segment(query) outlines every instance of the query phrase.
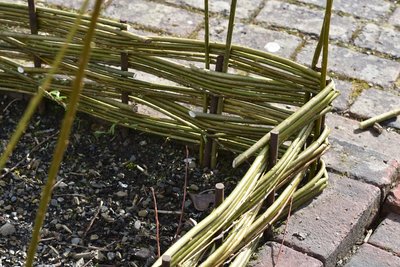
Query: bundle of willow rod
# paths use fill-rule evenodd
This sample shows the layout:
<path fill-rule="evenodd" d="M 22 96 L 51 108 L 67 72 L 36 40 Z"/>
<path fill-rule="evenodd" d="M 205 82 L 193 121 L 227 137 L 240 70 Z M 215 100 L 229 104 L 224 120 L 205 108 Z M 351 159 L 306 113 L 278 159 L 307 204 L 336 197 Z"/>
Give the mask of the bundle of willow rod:
<path fill-rule="evenodd" d="M 327 47 L 332 1 L 328 0 L 320 39 L 310 68 L 272 54 L 231 44 L 236 1 L 232 0 L 227 44 L 209 43 L 207 33 L 204 41 L 165 37 L 143 37 L 130 33 L 124 24 L 99 18 L 92 44 L 90 61 L 85 71 L 86 80 L 79 102 L 79 110 L 119 125 L 188 142 L 204 144 L 205 140 L 212 140 L 222 148 L 241 153 L 233 162 L 234 168 L 251 157 L 256 157 L 246 174 L 226 200 L 207 217 L 165 252 L 172 257 L 172 266 L 218 266 L 228 261 L 233 266 L 244 266 L 263 233 L 271 224 L 289 212 L 288 203 L 295 208 L 303 204 L 322 191 L 327 182 L 327 173 L 323 161 L 319 158 L 329 147 L 328 141 L 329 129 L 322 124 L 324 115 L 330 111 L 330 104 L 338 94 L 332 81 L 326 81 Z M 0 3 L 0 42 L 0 90 L 32 94 L 36 93 L 60 49 L 64 44 L 66 35 L 74 25 L 77 14 L 45 8 L 37 8 L 39 35 L 30 35 L 28 8 L 19 4 Z M 90 21 L 90 16 L 84 16 L 53 80 L 50 92 L 44 92 L 46 96 L 61 105 L 67 105 L 73 92 L 71 86 L 84 45 L 83 41 Z M 274 166 L 269 165 L 271 130 L 279 133 L 279 147 L 278 160 Z M 152 116 L 136 112 L 134 105 L 145 106 L 154 112 Z M 211 65 L 216 64 L 222 54 L 223 60 L 222 72 L 209 70 Z M 277 199 L 264 210 L 265 198 L 277 191 Z M 29 63 L 35 55 L 44 63 L 41 68 L 32 67 Z M 219 102 L 218 112 L 211 112 L 210 100 L 217 97 Z M 322 49 L 322 72 L 314 71 Z M 215 247 L 215 239 L 223 237 L 222 245 Z M 129 102 L 121 101 L 121 94 L 127 94 Z M 206 0 L 205 17 L 208 22 L 208 4 Z M 120 70 L 123 64 L 128 66 L 128 70 Z M 161 258 L 154 265 L 161 266 Z M 208 23 L 204 31 L 208 32 Z M 122 56 L 127 62 L 122 63 Z"/>

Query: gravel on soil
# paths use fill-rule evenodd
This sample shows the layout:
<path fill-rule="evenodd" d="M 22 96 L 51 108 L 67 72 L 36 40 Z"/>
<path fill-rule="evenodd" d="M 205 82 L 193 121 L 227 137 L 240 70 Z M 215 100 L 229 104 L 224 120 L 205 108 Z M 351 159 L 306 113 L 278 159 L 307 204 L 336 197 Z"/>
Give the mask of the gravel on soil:
<path fill-rule="evenodd" d="M 188 189 L 194 200 L 200 194 L 212 193 L 216 183 L 224 182 L 227 194 L 233 189 L 244 170 L 232 170 L 231 163 L 234 155 L 222 153 L 217 170 L 211 170 L 199 168 L 196 158 L 198 154 L 195 147 L 189 146 L 190 157 L 186 159 L 185 144 L 131 130 L 127 138 L 123 138 L 118 129 L 114 132 L 110 130 L 112 126 L 84 114 L 79 114 L 75 121 L 69 145 L 58 175 L 42 232 L 42 238 L 38 248 L 36 266 L 149 266 L 155 261 L 157 253 L 154 206 L 150 186 L 155 189 L 159 213 L 161 253 L 167 249 L 175 240 L 182 202 L 186 166 L 189 162 Z M 45 182 L 64 111 L 61 107 L 49 104 L 45 114 L 35 114 L 19 144 L 9 160 L 4 170 L 0 172 L 0 266 L 23 266 L 42 187 Z M 0 152 L 4 151 L 6 145 L 27 103 L 25 100 L 0 93 Z M 188 195 L 185 202 L 185 213 L 181 235 L 185 233 L 211 211 L 212 203 L 202 211 L 197 210 Z"/>

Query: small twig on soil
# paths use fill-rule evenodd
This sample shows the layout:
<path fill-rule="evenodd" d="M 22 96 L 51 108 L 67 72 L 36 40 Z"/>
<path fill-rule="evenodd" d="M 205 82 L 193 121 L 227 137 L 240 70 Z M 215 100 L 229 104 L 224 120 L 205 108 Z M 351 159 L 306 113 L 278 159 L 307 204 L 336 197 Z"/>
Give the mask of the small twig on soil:
<path fill-rule="evenodd" d="M 87 259 L 91 259 L 96 257 L 96 255 L 97 251 L 95 250 L 90 250 L 92 251 L 87 251 L 85 252 L 72 254 L 72 258 L 75 259 L 82 259 L 80 258 Z"/>
<path fill-rule="evenodd" d="M 82 266 L 82 267 L 89 266 L 89 264 L 92 264 L 93 262 L 94 257 L 91 259 L 83 265 Z"/>
<path fill-rule="evenodd" d="M 83 235 L 83 236 L 87 236 L 86 235 L 92 226 L 95 220 L 98 216 L 103 205 L 103 201 L 100 201 L 100 203 L 98 209 L 97 209 L 95 214 L 91 220 Z"/>
<path fill-rule="evenodd" d="M 160 242 L 159 229 L 159 225 L 158 214 L 156 198 L 154 189 L 155 188 L 151 187 L 150 188 L 152 192 L 154 204 L 155 217 L 156 223 L 156 231 L 157 249 L 157 253 L 158 259 L 161 255 L 160 248 Z"/>
<path fill-rule="evenodd" d="M 54 246 L 48 245 L 51 250 L 55 253 L 56 253 L 57 256 L 59 256 L 59 254 L 58 250 L 53 247 Z"/>
<path fill-rule="evenodd" d="M 54 190 L 64 179 L 63 178 L 59 180 L 53 185 L 53 189 L 51 190 Z"/>
<path fill-rule="evenodd" d="M 66 246 L 70 246 L 84 249 L 88 250 L 88 249 L 92 250 L 96 250 L 104 252 L 105 251 L 109 251 L 108 247 L 109 247 L 116 243 L 118 241 L 114 241 L 110 243 L 103 247 L 90 246 L 86 246 L 75 244 L 68 243 L 64 242 L 59 242 L 59 244 Z"/>
<path fill-rule="evenodd" d="M 67 172 L 69 173 L 65 173 L 69 175 L 82 176 L 86 176 L 89 174 L 85 173 L 81 173 L 73 172 Z"/>
<path fill-rule="evenodd" d="M 9 102 L 11 103 L 8 103 L 6 107 L 3 109 L 3 113 L 15 102 L 19 100 L 20 99 L 13 99 L 13 100 Z"/>
<path fill-rule="evenodd" d="M 183 197 L 181 211 L 180 217 L 176 233 L 174 237 L 175 241 L 176 240 L 180 232 L 182 225 L 185 204 L 187 191 L 188 177 L 189 162 L 188 157 L 189 159 L 189 153 L 188 146 L 186 146 L 186 152 L 185 171 L 184 185 L 183 192 Z"/>
<path fill-rule="evenodd" d="M 47 238 L 44 238 L 40 240 L 40 242 L 44 242 L 49 241 L 56 239 L 56 237 L 51 237 Z"/>
<path fill-rule="evenodd" d="M 6 170 L 0 177 L 0 179 L 5 177 L 8 174 L 16 169 L 20 165 L 24 162 L 25 162 L 28 157 L 34 152 L 43 144 L 47 142 L 52 138 L 58 134 L 60 132 L 58 131 L 48 137 L 44 140 L 32 148 L 26 155 L 26 156 L 12 167 Z"/>
<path fill-rule="evenodd" d="M 293 197 L 291 197 L 290 202 L 288 213 L 288 214 L 285 227 L 283 236 L 282 241 L 280 245 L 280 246 L 277 257 L 275 264 L 275 266 L 278 266 L 278 262 L 282 251 L 284 242 L 286 237 L 289 221 L 291 214 L 292 205 L 293 201 Z"/>
<path fill-rule="evenodd" d="M 80 194 L 55 194 L 52 196 L 56 197 L 60 197 L 69 196 L 76 197 L 85 198 L 86 200 L 87 196 Z"/>
<path fill-rule="evenodd" d="M 158 215 L 159 214 L 163 214 L 176 215 L 180 215 L 183 213 L 180 211 L 175 211 L 161 210 L 157 210 Z M 147 209 L 151 212 L 156 212 L 154 209 Z"/>

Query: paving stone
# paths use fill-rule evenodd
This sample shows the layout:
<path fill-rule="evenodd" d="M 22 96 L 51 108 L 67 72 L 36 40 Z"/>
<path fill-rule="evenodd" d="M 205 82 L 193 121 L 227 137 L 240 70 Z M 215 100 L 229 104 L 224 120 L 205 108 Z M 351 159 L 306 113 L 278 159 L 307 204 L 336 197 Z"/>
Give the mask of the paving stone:
<path fill-rule="evenodd" d="M 352 78 L 363 80 L 370 83 L 380 85 L 386 87 L 393 87 L 396 80 L 400 73 L 400 63 L 372 55 L 368 55 L 345 48 L 334 45 L 331 44 L 329 54 L 329 70 L 335 73 Z M 310 64 L 315 48 L 315 43 L 313 43 L 305 46 L 299 54 L 298 53 L 297 60 L 303 64 Z"/>
<path fill-rule="evenodd" d="M 400 215 L 400 184 L 397 184 L 389 193 L 386 199 L 384 206 L 384 212 L 391 212 Z M 398 172 L 398 179 L 400 176 L 400 172 Z"/>
<path fill-rule="evenodd" d="M 358 145 L 351 144 L 345 141 L 331 137 L 330 139 L 331 147 L 329 151 L 323 156 L 328 169 L 334 170 L 336 172 L 344 174 L 350 178 L 363 181 L 376 186 L 382 189 L 383 197 L 388 193 L 392 184 L 397 179 L 397 168 L 399 168 L 399 163 L 394 160 L 388 161 L 388 156 L 375 152 L 377 151 L 367 149 Z"/>
<path fill-rule="evenodd" d="M 281 244 L 274 242 L 268 242 L 260 248 L 257 253 L 257 258 L 249 262 L 248 266 L 253 267 L 273 267 L 277 266 L 282 267 L 291 267 L 295 266 L 300 267 L 321 267 L 323 266 L 322 262 L 312 257 L 302 253 L 283 245 L 282 248 L 281 255 L 279 252 Z"/>
<path fill-rule="evenodd" d="M 1 0 L 1 2 L 10 3 L 20 4 L 24 4 L 27 5 L 27 2 L 26 1 L 18 0 Z M 37 2 L 41 2 L 43 1 L 39 1 Z"/>
<path fill-rule="evenodd" d="M 334 0 L 333 3 L 333 10 L 340 11 L 351 14 L 354 16 L 363 18 L 372 19 L 376 19 L 385 17 L 390 11 L 391 6 L 390 3 L 379 0 L 367 0 L 369 1 L 361 0 L 354 0 L 350 1 L 346 0 Z M 313 4 L 323 7 L 326 5 L 326 0 L 300 0 L 301 2 Z"/>
<path fill-rule="evenodd" d="M 348 253 L 348 251 L 360 238 L 366 228 L 377 214 L 379 208 L 380 190 L 374 186 L 330 173 L 329 177 L 330 181 L 328 186 L 323 193 L 306 206 L 293 214 L 290 219 L 285 239 L 285 244 L 290 247 L 314 257 L 322 261 L 326 267 L 335 266 L 337 259 Z M 276 239 L 281 243 L 283 235 L 281 234 Z M 281 226 L 278 230 L 284 231 L 285 226 Z"/>
<path fill-rule="evenodd" d="M 248 0 L 246 1 L 238 1 L 236 9 L 236 17 L 242 19 L 246 18 L 250 18 L 252 15 L 258 8 L 263 1 L 261 0 Z M 229 0 L 218 0 L 216 1 L 209 1 L 209 11 L 211 12 L 218 13 L 225 16 L 229 16 L 230 9 L 230 5 L 231 1 Z M 204 0 L 165 0 L 166 2 L 182 6 L 186 6 L 193 7 L 199 9 L 204 10 Z"/>
<path fill-rule="evenodd" d="M 371 237 L 368 242 L 371 244 L 388 251 L 395 253 L 396 255 L 400 255 L 400 215 L 395 214 L 391 213 L 381 222 Z"/>
<path fill-rule="evenodd" d="M 395 29 L 381 26 L 374 24 L 369 23 L 363 27 L 362 31 L 355 40 L 355 44 L 360 47 L 366 48 L 384 53 L 389 54 L 395 57 L 400 58 L 400 31 Z"/>
<path fill-rule="evenodd" d="M 44 0 L 41 2 L 46 2 L 46 4 L 60 6 L 72 9 L 79 10 L 84 2 L 84 0 L 72 0 L 68 1 L 62 0 Z M 94 5 L 94 1 L 89 1 L 89 6 L 88 10 L 92 10 L 92 9 Z M 104 7 L 104 4 L 103 5 Z"/>
<path fill-rule="evenodd" d="M 116 19 L 122 19 L 132 23 L 136 23 L 143 26 L 165 31 L 180 36 L 187 36 L 201 23 L 203 23 L 203 15 L 153 2 L 142 0 L 133 1 L 125 0 L 112 1 L 114 2 L 107 6 L 103 13 L 106 16 Z"/>
<path fill-rule="evenodd" d="M 323 19 L 324 13 L 322 10 L 317 10 L 295 5 L 273 0 L 272 1 L 268 1 L 256 18 L 257 21 L 288 28 L 311 34 L 319 35 Z M 334 14 L 332 17 L 330 31 L 330 38 L 347 42 L 349 41 L 353 33 L 356 29 L 357 23 L 355 19 L 350 17 L 344 17 Z"/>
<path fill-rule="evenodd" d="M 340 93 L 340 95 L 333 101 L 332 105 L 335 111 L 344 111 L 348 109 L 350 105 L 352 90 L 352 85 L 350 82 L 338 80 L 334 80 L 336 88 Z"/>
<path fill-rule="evenodd" d="M 382 90 L 374 89 L 367 89 L 369 90 L 364 90 L 351 107 L 350 110 L 351 114 L 359 118 L 366 119 L 370 118 L 377 115 L 384 113 L 396 108 L 400 108 L 400 96 Z M 400 129 L 400 119 L 397 115 L 397 117 L 390 119 L 385 122 L 382 122 L 383 125 L 387 125 L 395 128 Z"/>
<path fill-rule="evenodd" d="M 400 258 L 395 256 L 388 252 L 373 246 L 369 244 L 363 244 L 358 251 L 344 267 L 396 267 L 400 266 Z"/>
<path fill-rule="evenodd" d="M 389 23 L 395 26 L 400 26 L 400 7 L 398 7 L 393 13 L 389 19 Z"/>
<path fill-rule="evenodd" d="M 279 45 L 279 49 L 274 54 L 288 58 L 294 53 L 296 49 L 301 43 L 302 39 L 284 32 L 280 32 L 266 29 L 260 26 L 240 23 L 236 23 L 232 43 L 270 52 L 267 47 L 272 43 L 275 43 Z M 226 38 L 228 24 L 228 20 L 222 19 L 211 19 L 210 24 L 210 41 L 225 42 Z M 204 32 L 202 29 L 197 37 L 200 39 L 204 39 Z"/>
<path fill-rule="evenodd" d="M 394 159 L 400 161 L 400 147 L 392 144 L 400 144 L 400 135 L 394 132 L 390 131 L 384 131 L 379 135 L 377 136 L 374 131 L 363 130 L 359 130 L 358 127 L 359 122 L 354 120 L 337 115 L 333 114 L 328 114 L 326 117 L 326 122 L 330 129 L 332 130 L 330 136 L 331 137 L 353 145 L 359 146 L 366 149 L 385 155 L 387 161 Z"/>

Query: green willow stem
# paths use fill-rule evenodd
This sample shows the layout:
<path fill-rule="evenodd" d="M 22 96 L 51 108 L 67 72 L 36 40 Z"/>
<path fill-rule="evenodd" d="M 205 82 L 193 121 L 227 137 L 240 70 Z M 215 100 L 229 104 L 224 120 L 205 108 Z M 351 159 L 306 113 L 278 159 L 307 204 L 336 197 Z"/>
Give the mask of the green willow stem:
<path fill-rule="evenodd" d="M 29 267 L 33 266 L 34 259 L 40 237 L 40 231 L 44 221 L 46 212 L 51 198 L 52 191 L 63 156 L 67 146 L 70 133 L 77 109 L 77 106 L 79 101 L 80 93 L 83 87 L 84 71 L 89 61 L 91 46 L 91 41 L 93 37 L 98 16 L 99 16 L 102 0 L 96 0 L 91 18 L 91 23 L 88 29 L 85 39 L 84 52 L 79 63 L 79 70 L 76 75 L 73 86 L 74 89 L 71 96 L 61 128 L 59 137 L 53 156 L 48 175 L 47 181 L 43 189 L 36 217 L 32 235 L 32 239 L 29 246 L 26 263 L 25 266 Z"/>
<path fill-rule="evenodd" d="M 398 115 L 400 115 L 400 108 L 398 108 L 391 111 L 387 112 L 371 118 L 367 120 L 363 121 L 359 123 L 359 128 L 361 129 L 365 129 L 371 126 L 376 123 L 387 120 L 394 117 Z"/>
<path fill-rule="evenodd" d="M 317 95 L 300 108 L 296 113 L 294 113 L 288 118 L 276 127 L 277 130 L 281 132 L 282 129 L 286 126 L 293 125 L 294 123 L 298 123 L 304 121 L 304 113 L 315 108 L 328 94 L 334 90 L 334 85 L 332 81 L 328 86 Z M 250 148 L 240 155 L 234 159 L 233 164 L 233 168 L 238 166 L 255 153 L 262 147 L 266 145 L 270 138 L 270 133 L 268 133 Z"/>
<path fill-rule="evenodd" d="M 46 77 L 39 89 L 36 95 L 32 97 L 22 117 L 19 121 L 16 130 L 10 139 L 5 150 L 0 158 L 0 170 L 2 170 L 7 160 L 11 154 L 25 130 L 32 116 L 37 108 L 43 97 L 45 91 L 49 90 L 54 74 L 56 73 L 59 66 L 68 48 L 69 43 L 71 43 L 74 35 L 79 24 L 81 20 L 81 16 L 78 16 L 76 22 L 72 28 L 59 52 L 57 55 L 55 60 L 49 73 Z M 80 11 L 81 15 L 88 6 L 88 0 L 85 0 Z"/>

